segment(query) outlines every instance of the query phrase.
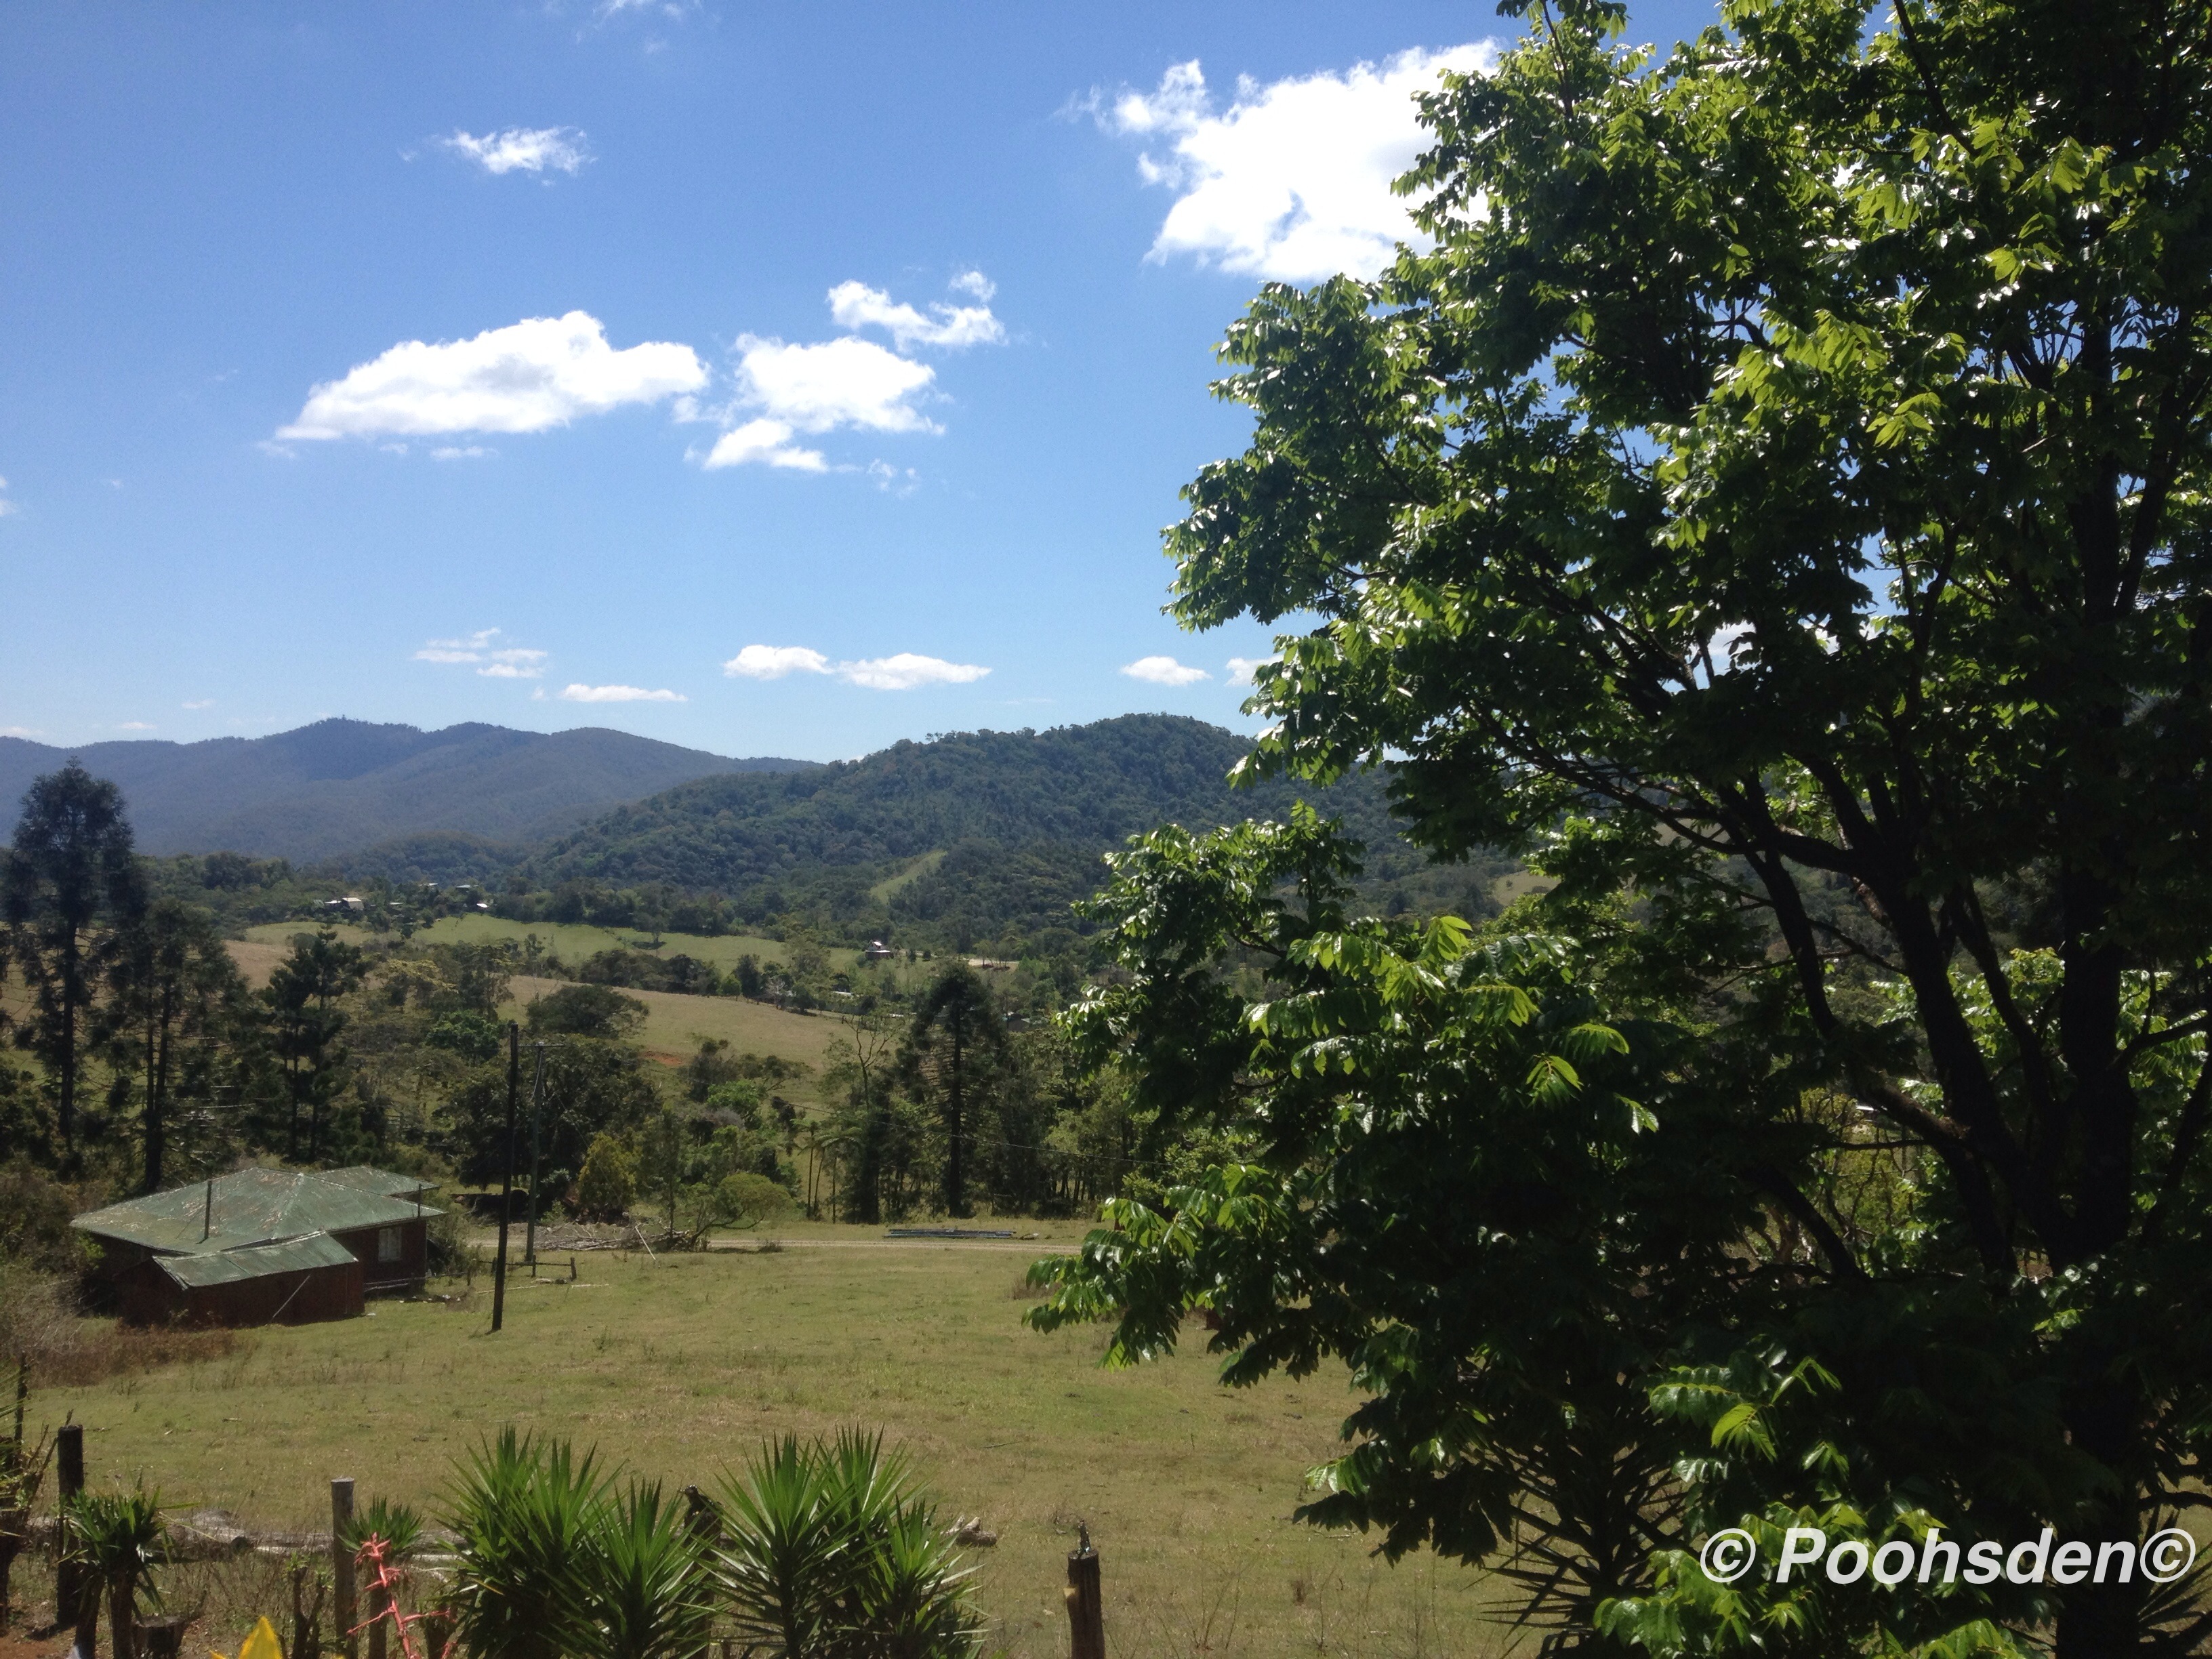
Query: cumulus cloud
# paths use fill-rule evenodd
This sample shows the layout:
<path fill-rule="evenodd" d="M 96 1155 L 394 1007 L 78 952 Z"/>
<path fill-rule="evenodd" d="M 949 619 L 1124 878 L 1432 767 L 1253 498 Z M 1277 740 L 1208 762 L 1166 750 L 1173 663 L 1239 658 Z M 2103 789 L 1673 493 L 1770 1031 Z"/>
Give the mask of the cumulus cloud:
<path fill-rule="evenodd" d="M 1496 46 L 1484 43 L 1402 52 L 1383 63 L 1261 84 L 1242 79 L 1226 108 L 1218 106 L 1195 60 L 1171 67 L 1152 94 L 1130 90 L 1093 104 L 1102 125 L 1147 144 L 1139 161 L 1142 178 L 1178 192 L 1150 252 L 1155 260 L 1184 253 L 1228 272 L 1304 283 L 1343 272 L 1370 277 L 1390 263 L 1397 243 L 1424 245 L 1410 218 L 1407 200 L 1391 194 L 1390 185 L 1433 140 L 1418 121 L 1413 95 L 1437 86 L 1442 71 L 1484 71 L 1496 61 Z"/>
<path fill-rule="evenodd" d="M 602 323 L 582 311 L 573 311 L 558 319 L 534 318 L 464 340 L 430 344 L 418 340 L 401 343 L 338 380 L 314 386 L 298 418 L 276 434 L 281 440 L 329 440 L 344 437 L 475 432 L 534 433 L 631 404 L 650 404 L 700 390 L 707 382 L 707 370 L 689 345 L 657 341 L 617 350 L 608 344 Z"/>
<path fill-rule="evenodd" d="M 17 511 L 16 504 L 6 499 L 4 492 L 9 489 L 6 477 L 0 477 L 0 517 L 4 517 Z"/>
<path fill-rule="evenodd" d="M 925 311 L 855 280 L 840 283 L 827 294 L 833 320 L 853 333 L 823 343 L 787 343 L 778 337 L 744 335 L 736 342 L 735 393 L 725 409 L 702 410 L 691 400 L 679 404 L 680 415 L 708 414 L 728 428 L 700 459 L 709 471 L 749 464 L 817 472 L 832 470 L 823 451 L 793 441 L 796 436 L 848 429 L 887 433 L 937 433 L 942 429 L 918 407 L 932 391 L 937 371 L 906 355 L 917 348 L 954 349 L 1005 342 L 1007 333 L 987 305 L 995 289 L 979 270 L 957 275 L 951 286 L 980 302 L 970 306 L 934 302 Z M 858 333 L 870 328 L 884 330 L 893 341 L 890 349 Z"/>
<path fill-rule="evenodd" d="M 993 672 L 987 666 L 958 663 L 913 653 L 901 653 L 882 658 L 832 662 L 823 653 L 804 647 L 775 647 L 758 644 L 746 646 L 724 665 L 725 675 L 765 680 L 779 679 L 794 672 L 835 676 L 854 684 L 874 690 L 904 690 L 927 685 L 972 683 Z"/>
<path fill-rule="evenodd" d="M 185 710 L 202 710 L 213 707 L 215 701 L 212 697 L 185 702 L 181 706 Z"/>
<path fill-rule="evenodd" d="M 118 723 L 116 729 L 127 732 L 149 732 L 157 729 L 152 723 L 133 720 Z"/>
<path fill-rule="evenodd" d="M 878 326 L 890 332 L 897 349 L 902 352 L 916 345 L 957 349 L 976 345 L 1004 343 L 1006 330 L 986 305 L 957 306 L 933 302 L 927 317 L 910 304 L 894 301 L 888 293 L 852 280 L 830 289 L 828 297 L 834 321 L 850 331 Z M 986 301 L 995 288 L 979 272 L 968 272 L 955 279 L 955 286 L 971 282 L 981 284 Z"/>
<path fill-rule="evenodd" d="M 1151 655 L 1122 666 L 1119 672 L 1126 676 L 1152 684 L 1172 687 L 1182 687 L 1212 678 L 1208 672 L 1201 668 L 1182 665 L 1170 655 Z"/>
<path fill-rule="evenodd" d="M 1251 659 L 1241 657 L 1232 657 L 1227 660 L 1227 678 L 1231 685 L 1249 685 L 1255 683 L 1255 670 L 1277 659 Z"/>
<path fill-rule="evenodd" d="M 832 671 L 830 662 L 822 653 L 804 647 L 775 647 L 754 643 L 743 647 L 736 656 L 723 664 L 725 675 L 765 680 L 778 679 L 797 672 L 825 675 Z"/>
<path fill-rule="evenodd" d="M 484 458 L 495 453 L 490 449 L 481 446 L 444 446 L 433 448 L 431 453 L 434 459 L 442 460 Z"/>
<path fill-rule="evenodd" d="M 414 659 L 444 665 L 477 665 L 476 672 L 482 677 L 506 678 L 536 678 L 543 676 L 542 662 L 550 653 L 543 649 L 495 646 L 494 641 L 502 630 L 495 627 L 458 638 L 431 640 L 414 653 Z"/>
<path fill-rule="evenodd" d="M 837 674 L 852 684 L 876 690 L 902 690 L 926 685 L 971 683 L 988 675 L 992 671 L 986 666 L 957 664 L 941 659 L 909 653 L 902 653 L 884 658 L 838 664 Z"/>
<path fill-rule="evenodd" d="M 0 737 L 29 739 L 36 738 L 39 734 L 37 730 L 19 726 L 0 726 Z"/>
<path fill-rule="evenodd" d="M 598 703 L 650 702 L 678 702 L 689 701 L 684 695 L 667 689 L 652 690 L 619 684 L 595 686 L 571 683 L 558 694 L 561 700 L 576 702 Z"/>
<path fill-rule="evenodd" d="M 934 371 L 870 341 L 849 337 L 817 344 L 787 344 L 780 340 L 747 336 L 738 341 L 738 374 L 744 399 L 797 431 L 819 433 L 846 426 L 884 432 L 937 431 L 937 428 L 913 407 L 910 400 L 934 380 Z"/>
<path fill-rule="evenodd" d="M 827 462 L 822 452 L 792 444 L 794 429 L 788 422 L 760 416 L 720 435 L 702 463 L 708 471 L 753 463 L 782 468 L 814 471 L 827 471 Z"/>
<path fill-rule="evenodd" d="M 572 127 L 556 126 L 534 129 L 513 127 L 475 137 L 462 130 L 436 142 L 442 147 L 473 162 L 495 176 L 518 171 L 540 174 L 550 170 L 574 175 L 591 157 L 583 132 Z"/>

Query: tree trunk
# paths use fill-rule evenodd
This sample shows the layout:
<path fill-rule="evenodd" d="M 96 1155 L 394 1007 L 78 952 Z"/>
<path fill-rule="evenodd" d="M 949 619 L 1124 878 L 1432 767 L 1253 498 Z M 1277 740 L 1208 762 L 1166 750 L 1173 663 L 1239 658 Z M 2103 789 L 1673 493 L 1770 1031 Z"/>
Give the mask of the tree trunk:
<path fill-rule="evenodd" d="M 109 1586 L 109 1612 L 112 1632 L 113 1659 L 135 1659 L 135 1575 L 117 1575 Z"/>
<path fill-rule="evenodd" d="M 63 957 L 58 1124 L 65 1164 L 74 1167 L 76 1119 L 75 1104 L 76 1074 L 76 1028 L 79 997 L 79 957 L 76 931 L 73 927 L 67 932 Z"/>
<path fill-rule="evenodd" d="M 964 1106 L 963 1088 L 963 1020 L 957 1002 L 950 1022 L 952 1048 L 951 1081 L 949 1094 L 949 1143 L 946 1183 L 948 1214 L 957 1218 L 965 1215 L 963 1152 Z"/>

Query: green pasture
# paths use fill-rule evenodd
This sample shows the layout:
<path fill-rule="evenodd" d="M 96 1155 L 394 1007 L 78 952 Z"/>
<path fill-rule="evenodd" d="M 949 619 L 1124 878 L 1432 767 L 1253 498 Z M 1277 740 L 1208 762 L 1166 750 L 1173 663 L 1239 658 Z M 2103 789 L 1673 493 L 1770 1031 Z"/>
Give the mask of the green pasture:
<path fill-rule="evenodd" d="M 416 935 L 427 942 L 455 943 L 520 942 L 532 933 L 572 967 L 600 951 L 649 947 L 650 930 L 546 922 L 526 923 L 479 913 L 441 918 Z M 750 953 L 765 963 L 787 962 L 789 947 L 782 941 L 744 934 L 704 936 L 664 932 L 659 955 L 665 958 L 681 953 L 726 971 L 734 969 L 740 957 Z M 247 940 L 283 944 L 312 924 L 289 921 L 259 925 L 244 931 Z M 856 964 L 860 953 L 851 949 L 830 949 L 825 951 L 834 967 L 849 970 Z M 339 936 L 358 945 L 370 937 L 365 930 L 346 924 L 337 925 Z"/>
<path fill-rule="evenodd" d="M 1103 1554 L 1109 1644 L 1118 1656 L 1486 1655 L 1504 1651 L 1478 1575 L 1424 1557 L 1388 1568 L 1360 1540 L 1292 1525 L 1304 1471 L 1329 1453 L 1352 1398 L 1340 1370 L 1231 1393 L 1217 1385 L 1214 1360 L 1196 1351 L 1133 1371 L 1103 1370 L 1098 1329 L 1037 1334 L 1022 1327 L 1024 1267 L 1038 1250 L 1072 1244 L 1079 1229 L 1063 1222 L 1037 1242 L 1004 1245 L 893 1244 L 862 1228 L 795 1227 L 783 1249 L 651 1259 L 598 1253 L 510 1284 L 504 1332 L 489 1334 L 486 1284 L 453 1304 L 383 1302 L 361 1320 L 252 1333 L 230 1356 L 33 1397 L 33 1422 L 82 1421 L 94 1482 L 143 1478 L 175 1506 L 218 1505 L 262 1528 L 308 1528 L 325 1514 L 329 1477 L 355 1476 L 363 1500 L 383 1495 L 435 1507 L 454 1461 L 503 1424 L 596 1447 L 608 1466 L 673 1483 L 708 1486 L 769 1436 L 866 1425 L 908 1449 L 952 1515 L 978 1516 L 1000 1542 L 975 1554 L 995 1648 L 1013 1659 L 1049 1659 L 1066 1651 L 1064 1558 L 1083 1519 Z"/>

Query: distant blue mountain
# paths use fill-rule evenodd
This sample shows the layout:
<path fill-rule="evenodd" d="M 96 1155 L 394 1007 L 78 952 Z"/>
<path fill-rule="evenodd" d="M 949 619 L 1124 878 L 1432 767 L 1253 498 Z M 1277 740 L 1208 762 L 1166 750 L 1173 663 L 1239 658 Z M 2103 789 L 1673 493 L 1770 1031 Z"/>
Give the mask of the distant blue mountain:
<path fill-rule="evenodd" d="M 543 734 L 471 722 L 428 732 L 412 726 L 332 719 L 265 738 L 99 743 L 70 749 L 0 737 L 0 836 L 12 826 L 18 801 L 35 776 L 58 769 L 71 754 L 122 789 L 141 851 L 161 855 L 223 850 L 307 862 L 343 857 L 382 843 L 423 836 L 463 836 L 508 844 L 533 842 L 571 830 L 617 806 L 716 774 L 805 771 L 810 763 L 776 757 L 732 759 L 600 727 Z"/>

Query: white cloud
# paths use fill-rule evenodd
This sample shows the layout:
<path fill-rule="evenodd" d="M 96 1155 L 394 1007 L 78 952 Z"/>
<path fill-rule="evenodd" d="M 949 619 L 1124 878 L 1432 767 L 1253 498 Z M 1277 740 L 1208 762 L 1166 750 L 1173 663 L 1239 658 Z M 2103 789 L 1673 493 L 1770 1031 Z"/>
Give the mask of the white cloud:
<path fill-rule="evenodd" d="M 831 672 L 830 662 L 822 653 L 801 647 L 775 647 L 753 643 L 744 647 L 723 665 L 726 675 L 765 680 L 778 679 L 795 672 L 822 674 Z"/>
<path fill-rule="evenodd" d="M 902 652 L 891 656 L 838 664 L 836 672 L 852 684 L 876 690 L 902 690 L 926 685 L 969 683 L 985 677 L 992 671 L 986 666 L 957 664 L 941 659 Z"/>
<path fill-rule="evenodd" d="M 1210 679 L 1210 674 L 1203 669 L 1182 664 L 1170 655 L 1154 655 L 1145 657 L 1121 667 L 1119 672 L 1126 676 L 1149 683 L 1165 686 L 1180 687 Z"/>
<path fill-rule="evenodd" d="M 931 305 L 928 317 L 909 304 L 894 301 L 887 292 L 850 280 L 830 289 L 828 297 L 834 321 L 854 331 L 873 325 L 890 332 L 896 348 L 903 353 L 915 344 L 953 349 L 1005 342 L 1006 330 L 986 305 L 957 307 L 939 302 Z M 956 284 L 971 278 L 990 291 L 991 286 L 980 272 L 970 272 L 956 280 Z"/>
<path fill-rule="evenodd" d="M 780 340 L 747 336 L 738 341 L 738 375 L 743 401 L 797 431 L 819 433 L 846 426 L 886 432 L 936 431 L 937 428 L 912 407 L 909 400 L 933 380 L 933 369 L 900 356 L 873 342 L 849 337 L 817 344 L 787 344 Z"/>
<path fill-rule="evenodd" d="M 987 666 L 959 664 L 915 653 L 902 653 L 878 659 L 833 662 L 820 652 L 801 647 L 775 647 L 749 644 L 723 665 L 726 675 L 764 680 L 777 679 L 794 672 L 835 676 L 850 684 L 874 690 L 904 690 L 927 685 L 972 683 L 993 672 Z"/>
<path fill-rule="evenodd" d="M 152 723 L 134 720 L 119 723 L 116 729 L 127 732 L 149 732 L 157 729 Z"/>
<path fill-rule="evenodd" d="M 1314 282 L 1340 272 L 1370 277 L 1391 262 L 1397 242 L 1424 245 L 1408 215 L 1409 204 L 1389 189 L 1434 137 L 1419 125 L 1413 94 L 1437 86 L 1441 70 L 1485 71 L 1496 61 L 1495 45 L 1481 42 L 1433 52 L 1413 48 L 1378 65 L 1363 62 L 1340 75 L 1326 72 L 1260 85 L 1240 79 L 1233 102 L 1218 110 L 1196 60 L 1170 67 L 1153 94 L 1127 91 L 1097 110 L 1099 121 L 1115 132 L 1161 144 L 1139 156 L 1143 179 L 1179 191 L 1150 252 L 1155 260 L 1185 252 L 1227 271 L 1296 283 Z"/>
<path fill-rule="evenodd" d="M 485 458 L 496 452 L 482 446 L 445 446 L 434 448 L 431 452 L 433 459 L 440 460 Z"/>
<path fill-rule="evenodd" d="M 4 498 L 4 493 L 9 486 L 5 477 L 0 477 L 0 517 L 4 517 L 19 510 L 16 504 Z"/>
<path fill-rule="evenodd" d="M 561 700 L 588 703 L 648 702 L 678 702 L 689 701 L 684 695 L 669 690 L 651 690 L 617 684 L 600 686 L 571 684 L 558 694 Z"/>
<path fill-rule="evenodd" d="M 1232 657 L 1227 660 L 1227 678 L 1231 685 L 1249 685 L 1254 684 L 1254 676 L 1255 669 L 1278 659 L 1273 658 L 1255 659 Z"/>
<path fill-rule="evenodd" d="M 201 710 L 214 707 L 215 701 L 212 697 L 185 702 L 181 706 L 185 710 Z"/>
<path fill-rule="evenodd" d="M 492 642 L 502 631 L 495 627 L 458 638 L 430 640 L 413 654 L 416 660 L 447 665 L 480 665 L 476 671 L 482 677 L 508 678 L 537 678 L 543 675 L 542 661 L 550 653 L 542 649 L 494 646 Z"/>
<path fill-rule="evenodd" d="M 607 345 L 603 324 L 582 311 L 573 311 L 558 319 L 533 318 L 464 340 L 430 344 L 418 340 L 404 342 L 336 380 L 314 386 L 298 418 L 275 435 L 281 440 L 331 440 L 349 435 L 421 434 L 467 432 L 536 432 L 630 404 L 649 404 L 702 387 L 708 373 L 690 347 L 670 342 L 647 343 L 619 350 Z"/>
<path fill-rule="evenodd" d="M 688 397 L 678 404 L 678 418 L 714 417 L 728 428 L 700 459 L 710 470 L 753 464 L 817 472 L 833 470 L 823 452 L 793 442 L 793 437 L 850 428 L 890 433 L 937 433 L 942 429 L 916 406 L 933 386 L 935 369 L 903 355 L 917 346 L 955 349 L 1006 341 L 1006 330 L 987 305 L 930 304 L 927 313 L 856 280 L 830 289 L 827 300 L 835 322 L 848 330 L 882 328 L 891 336 L 894 349 L 855 335 L 817 343 L 790 343 L 777 338 L 744 334 L 736 343 L 736 394 L 725 409 L 704 409 Z M 996 289 L 981 272 L 970 270 L 953 278 L 953 289 L 986 302 Z M 878 463 L 867 470 L 883 483 Z"/>
<path fill-rule="evenodd" d="M 38 736 L 38 730 L 17 726 L 0 726 L 0 737 L 31 739 Z"/>
<path fill-rule="evenodd" d="M 497 176 L 518 170 L 539 174 L 550 169 L 574 175 L 591 157 L 583 132 L 576 129 L 557 126 L 539 129 L 508 128 L 476 137 L 463 130 L 435 142 Z"/>
<path fill-rule="evenodd" d="M 722 434 L 702 462 L 708 471 L 757 462 L 780 468 L 817 471 L 827 471 L 827 461 L 821 452 L 791 444 L 794 428 L 787 422 L 762 416 Z"/>

